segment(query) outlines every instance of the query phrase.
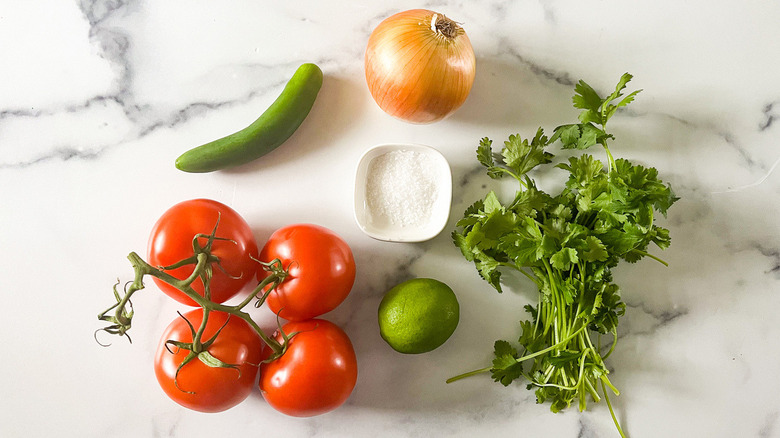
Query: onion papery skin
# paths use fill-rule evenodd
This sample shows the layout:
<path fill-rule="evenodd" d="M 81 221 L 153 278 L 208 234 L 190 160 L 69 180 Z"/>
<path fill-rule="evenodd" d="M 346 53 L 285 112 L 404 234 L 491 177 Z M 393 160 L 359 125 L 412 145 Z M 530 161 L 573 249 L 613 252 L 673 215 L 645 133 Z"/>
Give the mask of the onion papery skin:
<path fill-rule="evenodd" d="M 463 104 L 471 91 L 476 71 L 476 60 L 471 42 L 463 29 L 442 14 L 423 9 L 415 9 L 398 13 L 382 21 L 373 31 L 368 42 L 365 58 L 365 70 L 368 87 L 373 98 L 382 110 L 398 119 L 417 124 L 433 123 L 449 116 Z M 431 29 L 434 16 L 447 21 L 456 28 L 456 34 L 451 37 Z"/>

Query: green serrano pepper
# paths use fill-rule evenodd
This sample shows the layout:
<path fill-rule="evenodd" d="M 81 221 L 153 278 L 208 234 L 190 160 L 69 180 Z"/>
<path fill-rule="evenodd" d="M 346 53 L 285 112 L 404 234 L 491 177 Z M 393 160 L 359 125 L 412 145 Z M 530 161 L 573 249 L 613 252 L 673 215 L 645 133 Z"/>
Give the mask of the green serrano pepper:
<path fill-rule="evenodd" d="M 280 95 L 260 117 L 247 127 L 232 134 L 191 149 L 178 157 L 175 164 L 178 169 L 186 172 L 201 173 L 214 171 L 247 163 L 261 157 L 275 149 L 286 141 L 298 128 L 309 113 L 323 83 L 323 73 L 316 64 L 307 63 L 300 66 L 289 81 Z"/>

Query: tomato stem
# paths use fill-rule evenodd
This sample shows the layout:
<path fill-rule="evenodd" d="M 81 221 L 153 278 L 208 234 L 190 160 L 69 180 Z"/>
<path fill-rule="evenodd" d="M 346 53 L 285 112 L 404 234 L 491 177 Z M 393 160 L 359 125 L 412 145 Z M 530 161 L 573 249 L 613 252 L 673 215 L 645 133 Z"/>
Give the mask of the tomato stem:
<path fill-rule="evenodd" d="M 270 293 L 272 291 L 289 275 L 289 271 L 283 268 L 281 260 L 275 258 L 272 262 L 266 263 L 256 260 L 259 263 L 263 266 L 263 269 L 270 273 L 270 274 L 261 281 L 255 288 L 252 293 L 247 296 L 242 302 L 235 307 L 239 309 L 242 309 L 257 297 L 257 301 L 255 307 L 260 308 Z M 262 292 L 262 295 L 257 296 Z"/>
<path fill-rule="evenodd" d="M 193 352 L 198 353 L 202 350 L 202 345 L 201 340 L 206 327 L 208 322 L 209 316 L 211 310 L 207 307 L 203 307 L 203 314 L 202 318 L 201 323 L 197 331 L 194 333 L 192 342 L 193 346 Z"/>
<path fill-rule="evenodd" d="M 273 338 L 268 336 L 254 321 L 249 314 L 241 310 L 255 298 L 258 292 L 271 283 L 275 283 L 277 279 L 273 274 L 262 281 L 247 298 L 237 305 L 226 305 L 214 302 L 200 295 L 191 287 L 191 283 L 202 274 L 206 262 L 210 259 L 210 255 L 206 253 L 198 254 L 198 262 L 192 274 L 186 280 L 179 280 L 167 273 L 150 265 L 144 261 L 136 253 L 131 253 L 133 260 L 145 274 L 151 275 L 179 289 L 204 309 L 204 320 L 207 311 L 214 310 L 221 311 L 238 317 L 249 323 L 268 346 L 276 353 L 282 352 L 282 346 Z M 202 329 L 196 332 L 196 336 L 202 333 Z M 266 294 L 270 293 L 272 287 Z"/>
<path fill-rule="evenodd" d="M 158 279 L 178 289 L 203 309 L 203 319 L 198 329 L 193 331 L 192 351 L 197 356 L 204 348 L 202 337 L 211 311 L 221 311 L 240 318 L 248 323 L 272 351 L 268 360 L 275 360 L 285 352 L 290 337 L 284 335 L 282 343 L 267 335 L 248 313 L 243 310 L 252 300 L 257 300 L 256 307 L 262 306 L 269 295 L 289 274 L 289 265 L 286 269 L 279 258 L 267 263 L 257 260 L 268 274 L 245 299 L 236 305 L 227 305 L 210 301 L 210 281 L 212 273 L 212 265 L 216 264 L 221 269 L 219 258 L 210 253 L 213 240 L 226 240 L 215 236 L 216 226 L 210 235 L 197 234 L 193 239 L 193 255 L 169 266 L 163 267 L 153 267 L 133 251 L 128 256 L 135 273 L 134 280 L 121 295 L 114 285 L 114 294 L 116 303 L 98 315 L 99 320 L 111 323 L 108 327 L 101 329 L 111 334 L 130 337 L 127 333 L 131 327 L 133 313 L 131 299 L 134 293 L 144 288 L 143 278 L 148 275 Z M 186 279 L 178 279 L 166 271 L 187 265 L 195 265 L 191 274 Z M 192 285 L 199 277 L 204 285 L 204 295 L 197 294 Z M 207 242 L 203 247 L 198 240 L 206 237 Z"/>

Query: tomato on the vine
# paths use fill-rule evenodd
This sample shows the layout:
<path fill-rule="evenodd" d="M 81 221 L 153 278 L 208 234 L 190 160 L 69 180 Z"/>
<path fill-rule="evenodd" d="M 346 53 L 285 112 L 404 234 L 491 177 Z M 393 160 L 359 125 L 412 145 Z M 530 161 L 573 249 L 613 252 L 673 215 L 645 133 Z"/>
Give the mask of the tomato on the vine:
<path fill-rule="evenodd" d="M 357 378 L 357 359 L 350 339 L 342 329 L 327 320 L 313 319 L 313 320 L 286 323 L 281 329 L 288 335 L 295 333 L 289 343 L 287 350 L 280 358 L 261 365 L 259 386 L 264 398 L 273 408 L 287 415 L 299 417 L 310 417 L 328 412 L 342 405 L 353 391 Z M 278 333 L 276 339 L 281 342 L 282 338 Z"/>
<path fill-rule="evenodd" d="M 214 311 L 209 312 L 205 330 L 202 335 L 201 344 L 210 341 L 219 330 L 218 335 L 206 350 L 210 356 L 204 357 L 207 361 L 215 358 L 229 367 L 217 367 L 208 365 L 197 357 L 180 366 L 191 351 L 174 345 L 166 344 L 168 340 L 183 343 L 193 343 L 193 332 L 188 323 L 196 330 L 200 327 L 203 317 L 203 309 L 199 308 L 189 312 L 171 322 L 162 335 L 155 355 L 154 368 L 156 376 L 160 385 L 169 398 L 187 408 L 202 412 L 221 412 L 238 404 L 247 398 L 255 386 L 259 370 L 259 366 L 264 356 L 265 344 L 252 326 L 242 319 L 224 312 Z"/>
<path fill-rule="evenodd" d="M 269 295 L 266 302 L 271 310 L 282 318 L 292 321 L 303 321 L 321 315 L 332 310 L 344 301 L 350 292 L 354 283 L 356 272 L 353 254 L 346 242 L 339 236 L 329 229 L 314 224 L 295 224 L 281 228 L 273 233 L 260 252 L 260 260 L 267 263 L 279 258 L 285 268 L 289 267 L 289 275 Z M 258 280 L 262 280 L 269 274 L 261 268 L 258 272 Z"/>
<path fill-rule="evenodd" d="M 148 264 L 157 267 L 170 266 L 193 255 L 193 240 L 197 234 L 210 235 L 217 225 L 216 234 L 217 240 L 213 241 L 211 253 L 219 259 L 219 265 L 212 263 L 210 285 L 211 301 L 222 303 L 237 294 L 255 277 L 259 265 L 253 258 L 257 258 L 258 246 L 250 226 L 235 210 L 219 202 L 207 199 L 193 199 L 176 204 L 165 212 L 153 227 L 148 244 Z M 198 305 L 182 291 L 154 277 L 155 282 L 161 290 L 181 303 L 193 306 Z M 178 279 L 185 279 L 194 271 L 194 265 L 190 264 L 166 271 Z M 193 289 L 202 296 L 204 295 L 203 282 L 199 279 L 192 284 Z M 199 246 L 205 246 L 208 240 L 204 238 L 198 238 Z"/>

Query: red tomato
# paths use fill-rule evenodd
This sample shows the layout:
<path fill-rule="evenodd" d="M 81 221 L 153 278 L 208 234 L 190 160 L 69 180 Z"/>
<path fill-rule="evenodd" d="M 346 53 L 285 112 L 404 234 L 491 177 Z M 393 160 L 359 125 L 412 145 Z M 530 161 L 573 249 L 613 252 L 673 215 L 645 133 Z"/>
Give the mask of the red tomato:
<path fill-rule="evenodd" d="M 357 378 L 357 362 L 355 353 L 349 337 L 336 325 L 321 318 L 298 322 L 290 322 L 284 325 L 282 329 L 287 334 L 298 332 L 291 340 L 287 350 L 279 359 L 261 365 L 259 386 L 264 398 L 273 408 L 287 415 L 299 417 L 310 417 L 328 412 L 342 405 L 353 391 Z M 277 339 L 281 342 L 281 338 L 277 333 Z"/>
<path fill-rule="evenodd" d="M 344 301 L 351 290 L 355 279 L 355 263 L 351 250 L 344 240 L 329 229 L 311 224 L 297 224 L 281 228 L 272 234 L 260 253 L 260 261 L 269 262 L 278 258 L 286 269 L 289 265 L 289 276 L 268 296 L 267 303 L 270 309 L 284 319 L 295 321 L 307 320 L 331 311 Z M 258 280 L 262 281 L 267 274 L 266 270 L 258 269 Z"/>
<path fill-rule="evenodd" d="M 150 236 L 148 246 L 148 263 L 156 267 L 172 265 L 193 255 L 193 239 L 196 234 L 210 235 L 219 219 L 216 236 L 232 240 L 215 240 L 212 246 L 212 254 L 220 258 L 222 269 L 213 264 L 210 286 L 211 300 L 221 304 L 239 292 L 255 277 L 259 265 L 252 257 L 257 258 L 258 247 L 250 226 L 235 210 L 219 202 L 206 199 L 193 199 L 175 205 L 165 212 L 155 225 Z M 155 282 L 162 291 L 183 304 L 197 306 L 195 302 L 178 289 L 154 277 Z M 186 265 L 166 272 L 181 280 L 186 278 L 194 271 L 194 265 Z M 198 279 L 192 284 L 195 291 L 203 296 L 203 283 Z M 205 246 L 208 239 L 199 238 L 200 246 Z"/>
<path fill-rule="evenodd" d="M 155 373 L 160 385 L 169 398 L 181 405 L 190 409 L 202 412 L 218 412 L 226 410 L 238 404 L 247 398 L 255 386 L 259 370 L 259 364 L 263 359 L 265 343 L 250 325 L 240 318 L 223 312 L 211 311 L 201 342 L 209 341 L 219 329 L 224 326 L 214 342 L 206 349 L 211 355 L 225 363 L 239 365 L 238 369 L 210 367 L 196 357 L 182 367 L 176 377 L 177 369 L 190 351 L 170 345 L 166 346 L 166 341 L 170 340 L 188 343 L 192 342 L 192 333 L 185 320 L 179 317 L 170 324 L 163 334 L 157 349 L 154 364 Z M 204 310 L 198 308 L 183 315 L 197 331 L 201 323 Z"/>

